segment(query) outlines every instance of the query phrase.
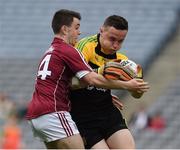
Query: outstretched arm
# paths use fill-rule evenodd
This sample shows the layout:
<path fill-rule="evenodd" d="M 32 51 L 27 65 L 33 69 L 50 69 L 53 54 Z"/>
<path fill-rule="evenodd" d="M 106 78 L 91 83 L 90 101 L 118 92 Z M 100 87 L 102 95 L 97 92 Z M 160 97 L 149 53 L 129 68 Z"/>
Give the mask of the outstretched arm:
<path fill-rule="evenodd" d="M 150 88 L 148 83 L 143 81 L 142 79 L 133 79 L 128 81 L 114 80 L 104 78 L 103 76 L 98 74 L 94 72 L 91 72 L 85 75 L 85 76 L 81 78 L 81 80 L 89 85 L 92 85 L 98 87 L 109 89 L 123 89 L 128 90 L 133 92 L 134 91 L 145 92 Z"/>

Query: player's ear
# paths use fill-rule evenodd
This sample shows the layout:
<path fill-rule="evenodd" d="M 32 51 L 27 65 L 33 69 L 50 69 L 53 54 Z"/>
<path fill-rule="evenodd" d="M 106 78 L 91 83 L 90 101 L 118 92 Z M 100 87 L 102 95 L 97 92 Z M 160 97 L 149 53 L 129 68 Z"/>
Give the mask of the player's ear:
<path fill-rule="evenodd" d="M 68 35 L 67 34 L 69 30 L 68 26 L 64 25 L 61 27 L 61 31 L 64 35 Z"/>
<path fill-rule="evenodd" d="M 104 27 L 102 25 L 100 28 L 100 33 L 102 33 L 104 29 Z"/>

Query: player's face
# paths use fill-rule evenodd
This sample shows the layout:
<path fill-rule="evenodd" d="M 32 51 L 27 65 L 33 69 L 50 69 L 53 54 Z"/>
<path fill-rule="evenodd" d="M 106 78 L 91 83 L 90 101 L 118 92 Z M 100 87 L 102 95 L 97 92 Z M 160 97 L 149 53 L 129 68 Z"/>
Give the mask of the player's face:
<path fill-rule="evenodd" d="M 111 54 L 116 53 L 116 51 L 120 49 L 122 46 L 122 44 L 126 36 L 128 31 L 126 30 L 117 30 L 116 28 L 112 27 L 101 27 L 100 34 L 100 41 L 101 47 L 104 53 L 107 54 Z"/>
<path fill-rule="evenodd" d="M 68 36 L 69 44 L 72 44 L 70 45 L 74 46 L 78 40 L 79 35 L 81 34 L 80 31 L 80 20 L 76 18 L 74 18 L 72 23 L 70 27 L 69 28 Z"/>

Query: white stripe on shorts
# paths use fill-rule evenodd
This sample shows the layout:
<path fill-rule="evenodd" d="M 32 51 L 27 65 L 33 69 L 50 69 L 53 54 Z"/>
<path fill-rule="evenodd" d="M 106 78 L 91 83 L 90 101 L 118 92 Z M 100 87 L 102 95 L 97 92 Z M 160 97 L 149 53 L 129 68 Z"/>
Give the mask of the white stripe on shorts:
<path fill-rule="evenodd" d="M 75 123 L 72 119 L 70 113 L 65 111 L 58 111 L 60 112 L 56 112 L 44 115 L 37 118 L 33 119 L 29 121 L 33 131 L 34 135 L 34 136 L 39 137 L 42 141 L 49 142 L 57 140 L 71 136 L 77 134 L 79 134 L 79 132 Z"/>

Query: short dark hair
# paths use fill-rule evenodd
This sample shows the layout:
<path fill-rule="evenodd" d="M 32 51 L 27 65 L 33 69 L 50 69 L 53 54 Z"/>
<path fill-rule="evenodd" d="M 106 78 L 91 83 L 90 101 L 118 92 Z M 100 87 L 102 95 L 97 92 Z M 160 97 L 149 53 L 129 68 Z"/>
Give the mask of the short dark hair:
<path fill-rule="evenodd" d="M 59 33 L 60 28 L 64 25 L 69 26 L 71 26 L 74 17 L 79 19 L 80 20 L 81 20 L 81 16 L 80 13 L 70 10 L 64 9 L 62 9 L 60 10 L 56 12 L 55 12 L 54 16 L 52 20 L 52 27 L 53 31 L 55 34 Z"/>
<path fill-rule="evenodd" d="M 108 26 L 112 26 L 117 29 L 120 30 L 128 30 L 128 21 L 124 18 L 120 16 L 116 15 L 111 15 L 113 16 L 110 16 L 107 18 L 106 19 L 104 22 L 103 26 L 107 27 Z"/>

